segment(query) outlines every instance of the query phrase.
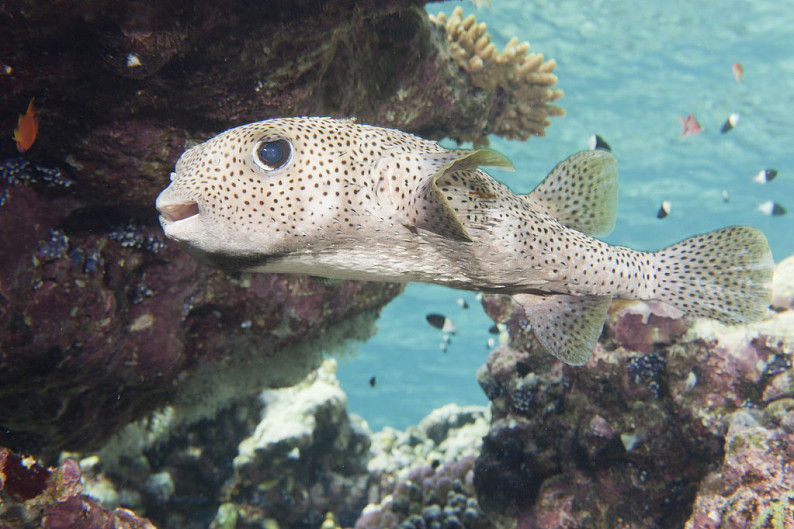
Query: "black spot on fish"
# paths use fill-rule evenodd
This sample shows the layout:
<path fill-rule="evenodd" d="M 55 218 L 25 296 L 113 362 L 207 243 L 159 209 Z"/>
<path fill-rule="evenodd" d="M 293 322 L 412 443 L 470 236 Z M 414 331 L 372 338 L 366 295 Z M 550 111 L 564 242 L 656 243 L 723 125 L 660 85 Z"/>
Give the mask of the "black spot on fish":
<path fill-rule="evenodd" d="M 786 214 L 787 210 L 783 206 L 776 202 L 772 201 L 768 201 L 759 205 L 757 209 L 761 212 L 767 215 L 774 216 L 781 216 Z"/>
<path fill-rule="evenodd" d="M 376 376 L 372 376 L 369 380 L 369 385 L 374 388 L 376 385 L 377 379 L 376 381 Z"/>
<path fill-rule="evenodd" d="M 739 118 L 739 114 L 733 113 L 732 115 L 731 113 L 722 126 L 721 133 L 724 134 L 731 130 L 735 127 L 738 122 Z"/>
<path fill-rule="evenodd" d="M 778 175 L 778 171 L 774 169 L 764 169 L 759 172 L 754 179 L 754 181 L 760 184 L 764 184 L 771 181 Z"/>
<path fill-rule="evenodd" d="M 429 324 L 441 330 L 445 333 L 451 334 L 455 334 L 457 331 L 456 327 L 453 325 L 450 319 L 443 315 L 434 313 L 432 313 L 425 316 Z"/>
<path fill-rule="evenodd" d="M 444 324 L 447 319 L 446 317 L 440 314 L 431 313 L 431 314 L 426 315 L 426 319 L 430 325 L 439 329 L 443 329 Z"/>

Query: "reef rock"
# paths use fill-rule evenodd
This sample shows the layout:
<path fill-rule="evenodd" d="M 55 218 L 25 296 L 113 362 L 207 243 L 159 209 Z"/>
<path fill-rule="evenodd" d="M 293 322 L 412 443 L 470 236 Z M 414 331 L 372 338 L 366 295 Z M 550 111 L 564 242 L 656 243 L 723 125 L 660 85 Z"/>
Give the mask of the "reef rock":
<path fill-rule="evenodd" d="M 433 522 L 484 529 L 493 527 L 478 505 L 473 486 L 473 465 L 490 420 L 487 407 L 447 405 L 403 432 L 388 428 L 371 435 L 365 421 L 346 411 L 346 398 L 335 377 L 335 360 L 329 359 L 293 387 L 266 390 L 253 397 L 238 398 L 212 417 L 191 423 L 175 420 L 173 411 L 164 411 L 138 426 L 137 436 L 129 425 L 96 453 L 71 453 L 64 456 L 79 461 L 84 493 L 109 510 L 120 508 L 143 513 L 159 527 L 280 527 L 286 529 L 329 529 L 343 527 L 392 527 L 391 522 L 409 523 L 418 529 L 434 526 Z"/>
<path fill-rule="evenodd" d="M 762 527 L 785 528 L 794 527 L 794 490 L 792 484 L 794 457 L 794 398 L 783 398 L 768 405 L 763 412 L 755 409 L 744 409 L 733 412 L 727 419 L 729 426 L 725 438 L 725 456 L 721 467 L 704 478 L 696 499 L 692 515 L 686 525 L 686 529 L 735 529 L 749 527 Z"/>
<path fill-rule="evenodd" d="M 159 527 L 275 527 L 298 529 L 318 529 L 329 511 L 345 526 L 352 526 L 367 501 L 372 479 L 366 468 L 370 444 L 368 426 L 359 418 L 346 412 L 346 398 L 335 377 L 336 360 L 328 359 L 292 387 L 264 390 L 255 396 L 237 398 L 212 416 L 196 422 L 179 421 L 176 412 L 167 408 L 140 424 L 128 426 L 95 453 L 72 453 L 67 455 L 80 461 L 85 493 L 108 508 L 120 507 L 143 513 Z"/>
<path fill-rule="evenodd" d="M 67 458 L 57 467 L 47 468 L 33 458 L 21 456 L 0 446 L 0 528 L 23 527 L 45 527 L 49 529 L 66 529 L 79 527 L 83 529 L 156 529 L 149 521 L 124 508 L 106 508 L 93 498 L 84 494 L 79 464 L 73 459 Z"/>
<path fill-rule="evenodd" d="M 267 388 L 294 384 L 319 365 L 322 351 L 343 347 L 349 338 L 368 338 L 379 309 L 402 290 L 398 285 L 350 282 L 326 288 L 304 276 L 230 275 L 202 264 L 164 240 L 159 230 L 122 217 L 99 229 L 92 212 L 78 209 L 74 198 L 63 194 L 63 189 L 38 188 L 28 182 L 7 187 L 7 201 L 0 209 L 0 303 L 0 350 L 0 446 L 52 456 L 62 449 L 93 449 L 126 424 L 145 416 L 169 402 L 181 417 L 192 421 L 212 413 L 235 397 Z"/>
<path fill-rule="evenodd" d="M 491 529 L 493 525 L 480 508 L 474 491 L 473 470 L 476 454 L 482 443 L 482 436 L 487 432 L 489 415 L 486 408 L 475 406 L 462 407 L 452 404 L 433 411 L 417 425 L 403 432 L 388 428 L 372 435 L 372 456 L 368 464 L 372 482 L 369 491 L 369 502 L 354 525 L 356 529 L 387 529 L 398 527 L 409 529 L 443 528 L 452 529 Z"/>
<path fill-rule="evenodd" d="M 522 310 L 508 298 L 491 295 L 483 297 L 484 308 L 495 321 L 505 324 L 512 339 L 492 351 L 477 378 L 492 403 L 493 421 L 475 466 L 474 483 L 480 505 L 501 527 L 540 528 L 630 527 L 635 528 L 678 527 L 789 527 L 792 514 L 790 484 L 794 454 L 791 448 L 791 400 L 794 396 L 794 311 L 770 312 L 769 320 L 745 326 L 729 327 L 702 319 L 692 323 L 660 304 L 614 303 L 604 332 L 588 364 L 580 368 L 568 367 L 541 351 L 526 324 Z"/>
<path fill-rule="evenodd" d="M 775 310 L 787 310 L 794 309 L 794 254 L 777 264 L 773 281 L 773 296 L 772 305 Z"/>
<path fill-rule="evenodd" d="M 12 125 L 34 96 L 40 124 L 34 144 L 21 155 L 10 138 L 0 144 L 0 363 L 0 445 L 53 457 L 59 450 L 96 448 L 112 434 L 170 403 L 151 423 L 159 425 L 204 417 L 245 391 L 294 384 L 319 363 L 321 335 L 331 348 L 352 336 L 364 336 L 379 307 L 400 292 L 399 286 L 349 283 L 326 288 L 303 277 L 229 275 L 203 266 L 162 239 L 153 205 L 179 155 L 188 147 L 232 126 L 268 117 L 298 115 L 356 116 L 362 122 L 391 126 L 433 138 L 481 139 L 491 132 L 519 137 L 542 133 L 548 115 L 559 113 L 545 103 L 557 98 L 552 62 L 544 62 L 514 41 L 489 64 L 486 50 L 475 47 L 484 69 L 460 61 L 470 44 L 458 27 L 470 27 L 473 20 L 451 17 L 448 24 L 434 24 L 423 8 L 424 0 L 235 2 L 221 6 L 209 0 L 118 3 L 99 1 L 43 3 L 29 0 L 9 0 L 0 8 L 0 90 L 4 95 L 0 122 Z M 493 70 L 501 85 L 483 84 L 483 73 Z"/>
<path fill-rule="evenodd" d="M 75 178 L 74 193 L 90 204 L 122 206 L 129 210 L 150 208 L 180 153 L 195 142 L 237 125 L 266 118 L 302 115 L 354 116 L 361 122 L 394 127 L 433 138 L 476 139 L 494 133 L 517 137 L 543 133 L 547 116 L 561 113 L 544 104 L 562 94 L 550 88 L 556 81 L 551 62 L 524 61 L 525 46 L 514 43 L 503 54 L 493 54 L 513 73 L 493 72 L 492 79 L 523 79 L 497 87 L 483 86 L 470 67 L 450 59 L 459 55 L 445 28 L 432 23 L 424 9 L 425 0 L 380 0 L 236 2 L 222 6 L 209 0 L 192 1 L 189 8 L 177 0 L 108 5 L 102 1 L 44 4 L 30 0 L 9 0 L 0 14 L 0 58 L 0 91 L 8 96 L 0 112 L 0 123 L 13 123 L 34 95 L 40 118 L 39 135 L 27 158 L 56 161 Z M 12 141 L 0 145 L 0 159 L 17 154 Z"/>
<path fill-rule="evenodd" d="M 336 360 L 326 360 L 318 370 L 298 385 L 289 388 L 264 391 L 261 396 L 264 407 L 262 418 L 251 436 L 241 441 L 234 462 L 234 479 L 225 485 L 224 503 L 236 505 L 240 523 L 258 525 L 268 518 L 276 520 L 280 527 L 320 527 L 326 512 L 333 512 L 338 520 L 347 527 L 354 521 L 365 502 L 369 477 L 366 471 L 369 443 L 369 431 L 361 419 L 347 414 L 347 400 L 335 377 Z"/>

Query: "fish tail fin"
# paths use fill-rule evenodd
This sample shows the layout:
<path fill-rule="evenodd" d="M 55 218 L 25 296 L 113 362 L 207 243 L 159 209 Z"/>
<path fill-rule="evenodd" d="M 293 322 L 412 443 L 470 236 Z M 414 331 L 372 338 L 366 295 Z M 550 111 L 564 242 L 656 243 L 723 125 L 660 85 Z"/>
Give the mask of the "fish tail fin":
<path fill-rule="evenodd" d="M 656 276 L 657 283 L 653 297 L 682 310 L 693 316 L 714 319 L 724 323 L 737 324 L 762 319 L 767 312 L 771 299 L 771 283 L 774 270 L 774 262 L 765 236 L 757 229 L 741 226 L 734 226 L 690 238 L 655 253 L 658 260 Z"/>

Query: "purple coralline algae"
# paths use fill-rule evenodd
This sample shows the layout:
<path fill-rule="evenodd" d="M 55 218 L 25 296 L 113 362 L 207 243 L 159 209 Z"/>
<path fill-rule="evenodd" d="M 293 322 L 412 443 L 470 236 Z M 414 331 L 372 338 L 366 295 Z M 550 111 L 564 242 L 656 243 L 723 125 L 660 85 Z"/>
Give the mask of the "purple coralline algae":
<path fill-rule="evenodd" d="M 766 322 L 729 328 L 706 320 L 691 321 L 657 303 L 614 303 L 604 332 L 589 363 L 581 369 L 566 366 L 540 351 L 521 311 L 508 297 L 484 296 L 485 311 L 509 330 L 511 341 L 493 350 L 477 377 L 492 403 L 493 421 L 476 464 L 474 481 L 480 505 L 502 528 L 517 524 L 518 529 L 611 527 L 650 528 L 663 527 L 712 528 L 791 527 L 794 504 L 790 483 L 794 474 L 792 432 L 794 312 L 778 308 Z M 793 282 L 778 276 L 781 286 Z"/>
<path fill-rule="evenodd" d="M 725 438 L 725 455 L 721 469 L 706 476 L 698 492 L 692 515 L 686 525 L 686 529 L 696 529 L 785 528 L 794 527 L 794 489 L 791 482 L 794 477 L 794 398 L 785 398 L 771 402 L 763 412 L 756 410 L 736 410 L 727 419 L 729 425 Z"/>
<path fill-rule="evenodd" d="M 47 529 L 156 529 L 149 521 L 124 508 L 106 509 L 95 499 L 83 494 L 80 467 L 74 459 L 65 458 L 57 468 L 46 468 L 33 458 L 22 456 L 0 446 L 0 528 L 5 529 L 20 527 L 41 527 Z"/>
<path fill-rule="evenodd" d="M 259 368 L 260 379 L 237 385 L 242 392 L 295 383 L 319 363 L 323 344 L 332 348 L 353 336 L 365 336 L 369 324 L 359 322 L 365 329 L 338 326 L 354 317 L 369 314 L 373 319 L 379 307 L 402 290 L 397 285 L 348 283 L 327 287 L 302 276 L 230 275 L 203 265 L 175 247 L 164 244 L 160 229 L 124 219 L 105 227 L 92 209 L 79 206 L 71 196 L 45 197 L 29 186 L 8 186 L 8 201 L 0 210 L 0 315 L 4 324 L 0 328 L 0 425 L 0 444 L 22 451 L 53 455 L 62 449 L 94 449 L 122 426 L 142 417 L 186 391 L 183 403 L 201 394 L 201 402 L 211 409 L 214 393 L 222 387 L 206 373 L 227 374 L 226 383 L 232 383 L 234 366 L 242 366 L 258 358 L 273 369 Z"/>

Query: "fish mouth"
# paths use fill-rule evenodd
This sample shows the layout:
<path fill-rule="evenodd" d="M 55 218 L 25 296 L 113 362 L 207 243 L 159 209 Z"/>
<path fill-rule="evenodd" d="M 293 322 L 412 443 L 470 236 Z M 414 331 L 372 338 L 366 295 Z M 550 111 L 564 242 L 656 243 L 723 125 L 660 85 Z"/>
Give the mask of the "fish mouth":
<path fill-rule="evenodd" d="M 190 218 L 199 214 L 199 210 L 197 202 L 193 201 L 186 201 L 181 203 L 167 204 L 158 204 L 157 209 L 163 219 L 169 222 L 175 222 L 184 220 Z"/>

